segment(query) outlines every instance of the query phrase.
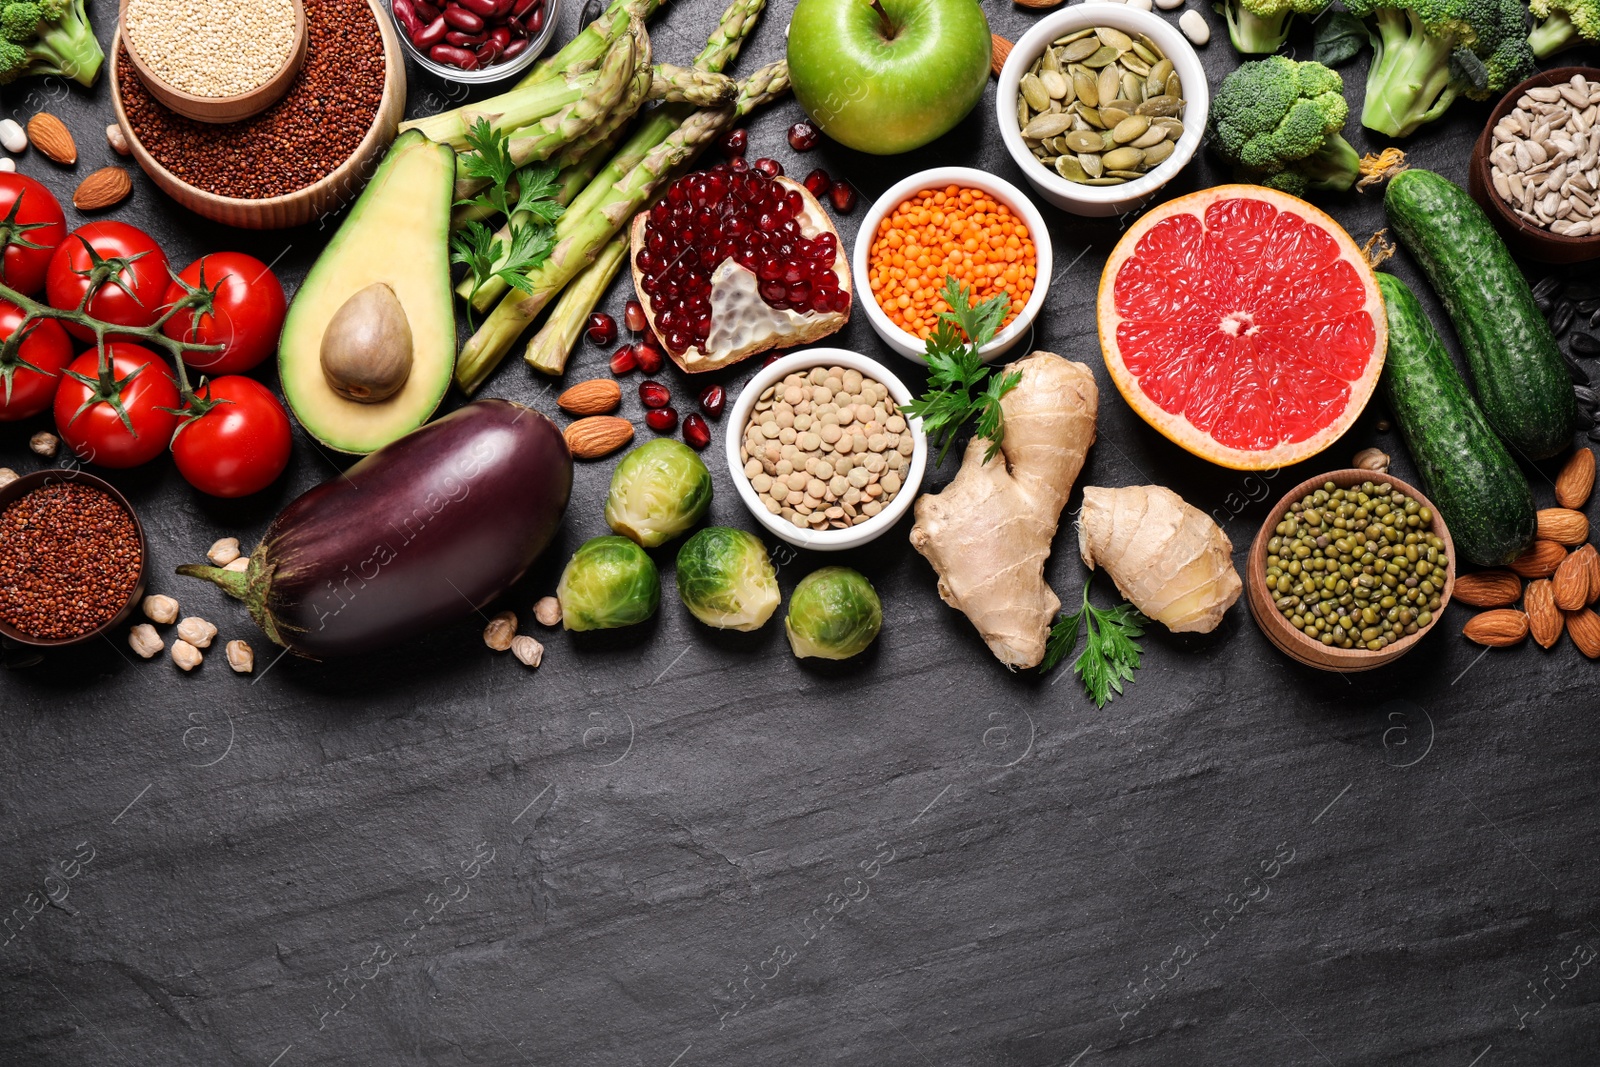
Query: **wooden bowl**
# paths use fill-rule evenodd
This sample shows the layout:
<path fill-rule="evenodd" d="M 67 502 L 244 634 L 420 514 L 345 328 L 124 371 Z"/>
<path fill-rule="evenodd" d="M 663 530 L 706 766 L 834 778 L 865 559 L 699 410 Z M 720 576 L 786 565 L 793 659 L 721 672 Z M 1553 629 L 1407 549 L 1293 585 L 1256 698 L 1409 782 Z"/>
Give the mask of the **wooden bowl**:
<path fill-rule="evenodd" d="M 110 75 L 113 109 L 136 161 L 156 185 L 179 204 L 212 221 L 247 229 L 277 229 L 301 225 L 342 208 L 359 194 L 377 162 L 396 135 L 406 104 L 406 79 L 401 44 L 381 0 L 368 0 L 382 39 L 386 60 L 385 87 L 371 127 L 350 157 L 322 179 L 294 192 L 271 198 L 249 199 L 220 196 L 200 189 L 173 175 L 152 156 L 133 131 L 120 95 L 118 72 L 121 37 L 120 28 L 110 50 Z"/>
<path fill-rule="evenodd" d="M 1440 621 L 1452 595 L 1457 563 L 1453 540 L 1436 506 L 1419 490 L 1392 476 L 1361 469 L 1344 469 L 1310 478 L 1291 490 L 1275 504 L 1253 542 L 1247 561 L 1245 579 L 1247 598 L 1255 622 L 1272 643 L 1296 661 L 1322 670 L 1347 673 L 1369 670 L 1389 664 L 1409 652 Z M 1326 646 L 1295 629 L 1276 607 L 1265 587 L 1267 544 L 1290 505 L 1331 481 L 1343 489 L 1369 480 L 1390 484 L 1433 512 L 1431 531 L 1443 541 L 1448 564 L 1445 586 L 1440 596 L 1440 606 L 1427 626 L 1377 652 Z"/>
<path fill-rule="evenodd" d="M 300 71 L 307 52 L 308 38 L 303 0 L 290 0 L 294 17 L 293 39 L 289 53 L 275 73 L 263 84 L 245 93 L 222 97 L 199 96 L 173 86 L 144 63 L 130 35 L 122 34 L 121 41 L 138 76 L 153 96 L 174 112 L 197 121 L 222 124 L 234 122 L 260 113 L 282 98 Z M 119 33 L 130 1 L 121 0 L 119 11 Z"/>
<path fill-rule="evenodd" d="M 132 520 L 138 540 L 141 558 L 139 576 L 127 600 L 117 614 L 96 629 L 72 638 L 47 639 L 29 635 L 0 619 L 0 635 L 21 645 L 43 649 L 62 648 L 83 644 L 103 636 L 110 637 L 111 632 L 128 622 L 141 602 L 146 587 L 149 570 L 149 552 L 144 530 L 138 515 L 124 496 L 113 486 L 104 480 L 80 470 L 52 469 L 26 475 L 0 488 L 0 512 L 25 495 L 43 486 L 57 482 L 73 482 L 89 486 L 102 491 L 126 511 Z"/>
<path fill-rule="evenodd" d="M 1471 194 L 1485 211 L 1512 251 L 1531 259 L 1551 264 L 1568 264 L 1582 262 L 1600 257 L 1600 233 L 1578 237 L 1560 235 L 1533 225 L 1518 216 L 1493 188 L 1489 155 L 1493 145 L 1495 127 L 1515 106 L 1516 102 L 1528 89 L 1558 85 L 1579 74 L 1592 82 L 1600 80 L 1600 70 L 1592 67 L 1563 67 L 1540 72 L 1512 88 L 1497 104 L 1473 148 L 1468 169 L 1468 187 Z"/>

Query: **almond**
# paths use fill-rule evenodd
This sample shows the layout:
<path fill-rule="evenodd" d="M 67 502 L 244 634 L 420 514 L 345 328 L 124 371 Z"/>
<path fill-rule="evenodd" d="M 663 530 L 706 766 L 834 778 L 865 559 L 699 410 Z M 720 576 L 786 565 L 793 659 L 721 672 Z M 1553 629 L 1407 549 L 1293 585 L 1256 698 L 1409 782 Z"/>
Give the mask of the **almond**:
<path fill-rule="evenodd" d="M 991 69 L 995 76 L 999 77 L 1003 67 L 1013 47 L 1012 42 L 996 34 L 991 34 L 992 53 L 991 60 Z"/>
<path fill-rule="evenodd" d="M 615 451 L 630 442 L 634 435 L 633 424 L 626 419 L 613 416 L 593 416 L 580 419 L 570 424 L 563 433 L 572 455 L 578 459 L 598 459 Z"/>
<path fill-rule="evenodd" d="M 1577 552 L 1572 552 L 1559 566 L 1552 579 L 1554 605 L 1562 611 L 1574 611 L 1583 607 L 1589 602 L 1590 586 L 1590 573 L 1587 559 Z"/>
<path fill-rule="evenodd" d="M 1539 539 L 1535 541 L 1532 547 L 1510 564 L 1511 569 L 1521 576 L 1531 579 L 1550 577 L 1566 557 L 1566 552 L 1563 546 L 1552 540 Z"/>
<path fill-rule="evenodd" d="M 1587 608 L 1566 614 L 1567 631 L 1582 654 L 1590 659 L 1600 658 L 1600 616 Z"/>
<path fill-rule="evenodd" d="M 1559 640 L 1563 627 L 1563 618 L 1555 603 L 1551 579 L 1539 579 L 1528 584 L 1524 600 L 1524 607 L 1527 618 L 1528 629 L 1536 643 L 1547 650 Z"/>
<path fill-rule="evenodd" d="M 93 211 L 110 207 L 122 201 L 131 193 L 132 185 L 127 171 L 120 167 L 108 166 L 95 171 L 84 178 L 73 194 L 73 205 L 81 211 Z"/>
<path fill-rule="evenodd" d="M 1586 603 L 1591 604 L 1600 598 L 1600 552 L 1592 545 L 1585 545 L 1574 551 L 1573 556 L 1583 560 L 1588 576 L 1588 589 Z"/>
<path fill-rule="evenodd" d="M 65 165 L 74 165 L 78 157 L 75 141 L 63 121 L 48 112 L 38 112 L 27 123 L 27 133 L 33 145 L 54 162 Z"/>
<path fill-rule="evenodd" d="M 621 404 L 621 386 L 616 380 L 597 378 L 575 384 L 557 397 L 557 404 L 563 410 L 576 416 L 590 416 L 611 413 Z"/>
<path fill-rule="evenodd" d="M 1555 481 L 1555 498 L 1563 508 L 1581 509 L 1589 498 L 1593 489 L 1596 473 L 1596 461 L 1592 450 L 1586 447 L 1579 447 L 1563 466 Z"/>
<path fill-rule="evenodd" d="M 1463 630 L 1463 635 L 1473 642 L 1488 647 L 1507 647 L 1517 644 L 1526 637 L 1529 631 L 1529 618 L 1521 611 L 1513 609 L 1497 609 L 1480 613 L 1469 620 Z"/>
<path fill-rule="evenodd" d="M 1522 581 L 1517 575 L 1509 571 L 1496 569 L 1461 575 L 1455 581 L 1453 596 L 1455 600 L 1470 606 L 1483 608 L 1506 607 L 1515 603 L 1522 596 Z"/>
<path fill-rule="evenodd" d="M 1538 531 L 1536 536 L 1567 546 L 1581 545 L 1588 540 L 1589 524 L 1587 518 L 1583 513 L 1567 508 L 1545 508 L 1537 512 Z"/>

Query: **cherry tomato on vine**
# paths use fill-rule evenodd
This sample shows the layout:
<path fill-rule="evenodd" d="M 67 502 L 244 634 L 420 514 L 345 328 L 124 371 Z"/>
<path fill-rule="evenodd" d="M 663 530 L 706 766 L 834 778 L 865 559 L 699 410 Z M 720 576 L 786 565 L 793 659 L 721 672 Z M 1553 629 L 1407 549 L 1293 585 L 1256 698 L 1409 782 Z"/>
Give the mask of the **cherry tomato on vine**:
<path fill-rule="evenodd" d="M 214 496 L 230 498 L 249 495 L 267 487 L 282 473 L 290 457 L 291 423 L 283 406 L 268 388 L 251 378 L 232 374 L 209 381 L 197 391 L 196 406 L 205 410 L 181 424 L 172 445 L 176 465 L 185 479 L 198 490 Z"/>
<path fill-rule="evenodd" d="M 160 316 L 169 279 L 167 258 L 156 242 L 142 230 L 125 223 L 107 220 L 88 223 L 69 234 L 55 251 L 47 269 L 46 290 L 49 306 L 65 310 L 76 309 L 93 282 L 101 282 L 85 309 L 90 316 L 113 324 L 134 327 L 148 327 Z M 86 327 L 73 323 L 64 324 L 69 333 L 83 341 L 93 340 L 93 333 Z"/>
<path fill-rule="evenodd" d="M 101 377 L 94 349 L 81 354 L 66 369 L 54 399 L 54 413 L 58 434 L 81 459 L 108 467 L 125 468 L 143 464 L 165 451 L 177 427 L 180 395 L 171 371 L 156 353 L 137 344 L 113 343 L 106 346 L 109 365 L 106 375 Z"/>
<path fill-rule="evenodd" d="M 61 372 L 73 359 L 73 344 L 56 319 L 41 319 L 31 323 L 19 346 L 13 351 L 8 344 L 0 344 L 0 421 L 12 421 L 33 416 L 50 407 L 60 380 Z M 0 340 L 11 339 L 25 317 L 22 309 L 0 300 Z"/>
<path fill-rule="evenodd" d="M 60 204 L 46 187 L 34 179 L 16 172 L 0 172 L 0 234 L 10 238 L 0 268 L 0 281 L 25 295 L 34 296 L 45 287 L 47 269 L 54 252 L 66 235 L 65 217 Z"/>
<path fill-rule="evenodd" d="M 186 367 L 210 375 L 235 374 L 254 368 L 275 352 L 287 309 L 284 288 L 266 264 L 244 253 L 223 252 L 206 255 L 185 269 L 167 289 L 164 306 L 171 306 L 191 292 L 211 289 L 210 310 L 180 310 L 162 326 L 164 334 L 177 340 L 226 346 L 220 351 L 185 353 Z"/>

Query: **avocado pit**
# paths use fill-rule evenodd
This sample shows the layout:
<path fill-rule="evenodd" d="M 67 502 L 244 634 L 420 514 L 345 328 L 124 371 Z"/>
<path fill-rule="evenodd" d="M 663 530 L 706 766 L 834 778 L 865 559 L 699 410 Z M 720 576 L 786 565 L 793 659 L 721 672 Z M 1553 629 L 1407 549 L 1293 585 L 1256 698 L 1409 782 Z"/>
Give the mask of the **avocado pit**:
<path fill-rule="evenodd" d="M 413 337 L 407 315 L 391 287 L 377 281 L 353 294 L 333 315 L 323 335 L 320 350 L 321 368 L 330 388 L 342 397 L 361 403 L 375 403 L 390 398 L 405 385 L 413 366 Z"/>

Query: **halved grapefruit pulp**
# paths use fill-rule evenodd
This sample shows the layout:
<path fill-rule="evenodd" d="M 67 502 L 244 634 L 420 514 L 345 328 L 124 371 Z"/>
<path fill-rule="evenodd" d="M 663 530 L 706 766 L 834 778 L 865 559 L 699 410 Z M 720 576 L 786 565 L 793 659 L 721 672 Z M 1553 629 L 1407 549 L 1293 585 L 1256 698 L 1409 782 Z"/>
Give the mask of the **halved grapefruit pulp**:
<path fill-rule="evenodd" d="M 1361 413 L 1378 381 L 1386 348 L 1386 324 L 1381 296 L 1358 246 L 1333 219 L 1306 202 L 1269 188 L 1231 184 L 1192 194 L 1151 209 L 1123 236 L 1106 265 L 1098 296 L 1099 337 L 1108 368 L 1123 398 L 1152 426 L 1190 452 L 1229 468 L 1257 470 L 1286 466 L 1317 454 L 1341 436 Z"/>

